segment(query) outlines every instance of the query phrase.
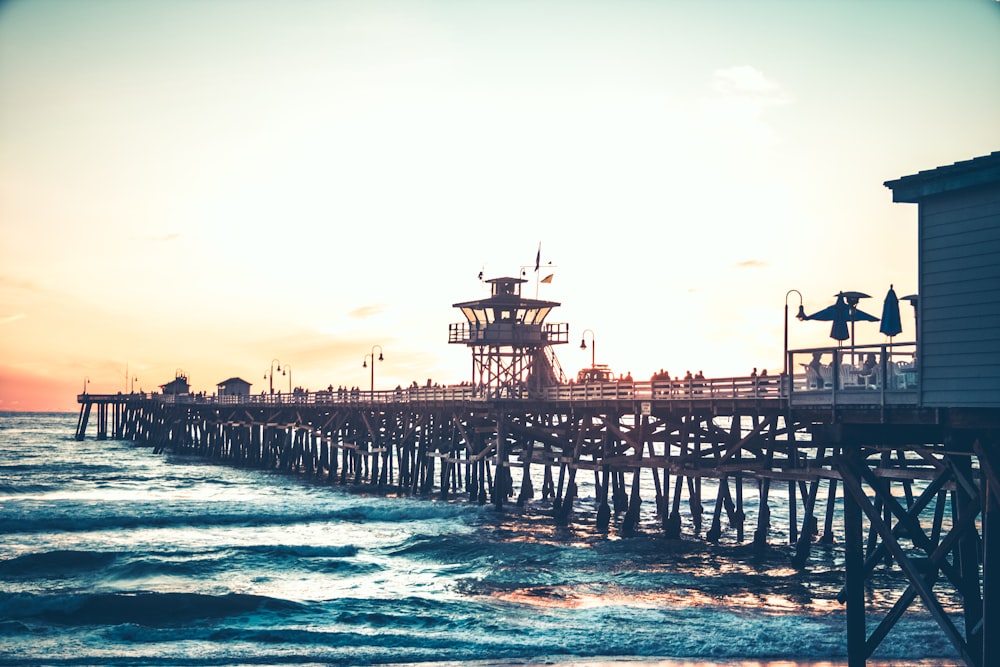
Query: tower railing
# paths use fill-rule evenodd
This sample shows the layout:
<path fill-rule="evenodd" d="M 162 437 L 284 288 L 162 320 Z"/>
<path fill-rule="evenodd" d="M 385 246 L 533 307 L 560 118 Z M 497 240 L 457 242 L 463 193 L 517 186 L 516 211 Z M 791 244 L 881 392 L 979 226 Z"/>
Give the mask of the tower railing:
<path fill-rule="evenodd" d="M 569 325 L 565 323 L 557 323 L 537 325 L 529 325 L 510 322 L 495 322 L 487 324 L 471 324 L 467 322 L 449 324 L 449 335 L 448 342 L 472 345 L 518 346 L 547 345 L 565 343 L 569 342 Z"/>

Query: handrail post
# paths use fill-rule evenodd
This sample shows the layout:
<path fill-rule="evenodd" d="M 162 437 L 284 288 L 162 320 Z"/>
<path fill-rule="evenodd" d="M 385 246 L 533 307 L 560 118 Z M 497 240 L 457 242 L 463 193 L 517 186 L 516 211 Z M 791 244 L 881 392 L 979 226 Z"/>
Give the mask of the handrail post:
<path fill-rule="evenodd" d="M 833 360 L 831 366 L 831 402 L 834 407 L 837 405 L 837 397 L 838 393 L 841 359 L 840 348 L 833 348 Z"/>
<path fill-rule="evenodd" d="M 889 366 L 890 361 L 887 355 L 886 344 L 881 344 L 880 349 L 882 363 L 882 367 L 881 371 L 883 376 L 882 383 L 880 401 L 882 407 L 884 407 L 886 403 L 886 394 L 888 382 L 890 377 Z"/>

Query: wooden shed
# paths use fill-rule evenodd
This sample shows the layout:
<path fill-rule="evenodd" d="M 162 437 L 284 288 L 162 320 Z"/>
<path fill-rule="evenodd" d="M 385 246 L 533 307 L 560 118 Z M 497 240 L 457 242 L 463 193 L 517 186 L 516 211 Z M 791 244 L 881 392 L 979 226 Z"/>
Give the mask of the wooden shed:
<path fill-rule="evenodd" d="M 217 384 L 218 396 L 228 396 L 249 397 L 252 384 L 238 377 L 232 377 Z"/>
<path fill-rule="evenodd" d="M 187 376 L 178 370 L 174 380 L 160 386 L 162 393 L 166 395 L 186 395 L 190 393 L 190 387 Z"/>
<path fill-rule="evenodd" d="M 893 193 L 893 202 L 918 203 L 918 254 L 917 355 L 921 404 L 930 407 L 1000 407 L 1000 151 L 987 155 L 884 182 Z"/>

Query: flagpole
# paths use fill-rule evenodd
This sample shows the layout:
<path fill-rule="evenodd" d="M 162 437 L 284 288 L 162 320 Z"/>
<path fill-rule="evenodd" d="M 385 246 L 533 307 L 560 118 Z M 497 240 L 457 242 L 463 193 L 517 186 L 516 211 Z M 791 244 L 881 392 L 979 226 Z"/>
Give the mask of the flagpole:
<path fill-rule="evenodd" d="M 535 298 L 538 299 L 539 293 L 540 262 L 540 248 L 541 244 L 539 241 L 538 248 L 536 254 L 535 272 L 536 276 L 536 293 Z"/>

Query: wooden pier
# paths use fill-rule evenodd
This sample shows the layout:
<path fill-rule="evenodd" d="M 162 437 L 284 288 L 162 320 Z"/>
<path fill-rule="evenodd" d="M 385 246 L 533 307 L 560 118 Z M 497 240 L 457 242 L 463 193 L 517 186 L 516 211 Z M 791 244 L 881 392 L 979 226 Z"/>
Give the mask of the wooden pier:
<path fill-rule="evenodd" d="M 785 351 L 785 372 L 776 377 L 693 378 L 684 380 L 567 382 L 552 347 L 569 341 L 569 326 L 545 322 L 558 303 L 522 297 L 520 278 L 489 279 L 490 297 L 457 303 L 466 321 L 450 325 L 448 342 L 467 346 L 472 355 L 472 378 L 462 385 L 361 392 L 201 396 L 186 394 L 186 377 L 174 380 L 179 389 L 165 394 L 81 395 L 76 438 L 83 439 L 95 407 L 97 435 L 232 464 L 297 473 L 323 482 L 408 495 L 461 496 L 502 510 L 507 503 L 545 503 L 556 523 L 592 521 L 594 530 L 630 535 L 639 528 L 641 503 L 651 499 L 663 535 L 678 539 L 685 530 L 709 541 L 732 540 L 765 548 L 772 536 L 771 507 L 785 503 L 793 565 L 805 567 L 815 541 L 843 541 L 846 582 L 839 598 L 846 606 L 849 665 L 862 666 L 909 608 L 919 601 L 969 667 L 1000 665 L 1000 624 L 996 610 L 1000 565 L 1000 152 L 887 182 L 895 201 L 919 203 L 918 294 L 911 297 L 916 319 L 916 342 Z M 882 567 L 901 573 L 908 585 L 885 617 L 869 620 L 865 592 L 877 588 Z M 577 484 L 593 475 L 593 505 L 583 512 Z M 702 480 L 714 480 L 715 498 L 702 497 Z M 756 490 L 756 503 L 745 502 L 746 485 Z M 958 625 L 950 612 L 956 599 L 962 611 Z M 600 378 L 596 365 L 580 379 Z M 642 488 L 654 489 L 655 498 L 642 499 Z"/>
<path fill-rule="evenodd" d="M 679 539 L 684 525 L 707 541 L 726 539 L 766 546 L 772 530 L 769 507 L 785 503 L 794 565 L 805 566 L 815 540 L 843 540 L 848 558 L 843 600 L 848 606 L 848 633 L 854 664 L 863 664 L 910 604 L 919 599 L 970 666 L 986 666 L 987 558 L 996 559 L 996 526 L 998 422 L 994 411 L 924 409 L 905 401 L 906 390 L 886 393 L 868 388 L 809 389 L 803 375 L 763 383 L 755 377 L 656 382 L 573 384 L 548 387 L 537 395 L 518 399 L 480 396 L 469 386 L 350 393 L 318 392 L 289 396 L 211 397 L 129 394 L 79 396 L 81 409 L 76 438 L 84 438 L 91 413 L 96 411 L 97 437 L 131 440 L 156 449 L 201 456 L 223 463 L 303 474 L 319 482 L 397 494 L 466 498 L 502 509 L 506 503 L 549 502 L 555 523 L 573 522 L 578 475 L 592 475 L 596 493 L 593 530 L 628 535 L 637 530 L 641 503 L 652 500 L 665 536 Z M 870 635 L 866 634 L 865 588 L 873 585 L 870 573 L 888 563 L 902 571 L 911 584 L 894 609 Z M 937 595 L 963 598 L 965 628 L 955 627 Z M 749 482 L 757 489 L 756 513 L 746 512 L 743 489 Z M 702 498 L 702 481 L 708 477 L 718 483 L 715 498 Z M 640 481 L 652 482 L 656 498 L 641 498 Z M 844 525 L 846 534 L 836 536 L 834 526 Z M 545 480 L 537 490 L 532 478 Z"/>

